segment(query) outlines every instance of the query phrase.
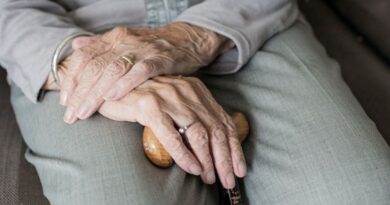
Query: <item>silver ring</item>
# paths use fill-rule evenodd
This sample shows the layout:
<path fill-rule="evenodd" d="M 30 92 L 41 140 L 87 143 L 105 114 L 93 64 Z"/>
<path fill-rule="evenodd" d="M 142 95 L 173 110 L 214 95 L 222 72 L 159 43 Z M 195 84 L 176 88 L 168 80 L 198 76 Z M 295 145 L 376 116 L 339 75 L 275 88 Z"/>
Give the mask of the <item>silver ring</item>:
<path fill-rule="evenodd" d="M 184 135 L 187 130 L 198 121 L 195 121 L 183 127 L 180 127 L 178 130 L 179 133 Z"/>

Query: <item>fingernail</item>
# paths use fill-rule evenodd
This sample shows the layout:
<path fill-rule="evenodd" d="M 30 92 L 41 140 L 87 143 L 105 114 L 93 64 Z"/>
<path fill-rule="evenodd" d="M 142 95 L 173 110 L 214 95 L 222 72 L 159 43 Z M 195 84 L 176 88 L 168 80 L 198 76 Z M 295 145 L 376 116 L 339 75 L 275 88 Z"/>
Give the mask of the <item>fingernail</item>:
<path fill-rule="evenodd" d="M 211 171 L 206 174 L 206 179 L 208 183 L 213 184 L 214 183 L 216 179 L 215 174 L 213 171 Z"/>
<path fill-rule="evenodd" d="M 84 103 L 83 103 L 78 110 L 78 115 L 77 115 L 80 119 L 84 119 L 89 112 L 89 108 L 90 106 Z"/>
<path fill-rule="evenodd" d="M 247 167 L 245 162 L 243 161 L 242 160 L 239 164 L 238 169 L 240 170 L 238 170 L 241 176 L 244 177 L 246 175 L 247 171 Z"/>
<path fill-rule="evenodd" d="M 117 94 L 117 90 L 113 89 L 112 89 L 107 93 L 105 94 L 104 99 L 106 100 L 110 100 L 115 98 Z"/>
<path fill-rule="evenodd" d="M 226 188 L 230 189 L 234 188 L 235 184 L 235 178 L 233 174 L 234 173 L 229 173 L 226 178 L 225 181 L 227 186 Z"/>
<path fill-rule="evenodd" d="M 190 172 L 195 175 L 200 175 L 201 173 L 201 169 L 198 165 L 194 164 L 192 164 L 189 168 Z"/>
<path fill-rule="evenodd" d="M 69 124 L 71 124 L 75 122 L 76 118 L 75 114 L 74 116 L 73 108 L 69 107 L 69 109 L 68 107 L 65 113 L 64 120 L 64 121 Z"/>
<path fill-rule="evenodd" d="M 60 103 L 63 107 L 64 105 L 65 107 L 66 103 L 68 96 L 66 92 L 63 92 L 60 97 Z"/>

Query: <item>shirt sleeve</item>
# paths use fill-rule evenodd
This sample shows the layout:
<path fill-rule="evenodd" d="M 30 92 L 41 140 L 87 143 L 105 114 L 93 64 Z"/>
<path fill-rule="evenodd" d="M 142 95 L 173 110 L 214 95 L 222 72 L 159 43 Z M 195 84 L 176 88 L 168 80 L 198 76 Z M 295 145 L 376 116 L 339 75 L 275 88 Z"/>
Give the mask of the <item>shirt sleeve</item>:
<path fill-rule="evenodd" d="M 292 25 L 297 19 L 299 15 L 299 11 L 296 2 L 292 0 L 207 0 L 189 8 L 179 15 L 175 20 L 185 22 L 206 28 L 225 36 L 229 38 L 235 43 L 235 47 L 217 58 L 206 70 L 210 73 L 217 74 L 230 74 L 238 71 L 270 37 Z"/>
<path fill-rule="evenodd" d="M 75 26 L 71 19 L 66 16 L 66 10 L 58 4 L 52 1 L 46 0 L 35 0 L 31 1 L 19 0 L 4 0 L 0 2 L 0 63 L 7 71 L 8 79 L 18 86 L 31 101 L 36 102 L 41 88 L 45 82 L 50 72 L 50 67 L 51 59 L 58 43 L 67 36 L 80 32 L 85 32 L 84 30 Z"/>

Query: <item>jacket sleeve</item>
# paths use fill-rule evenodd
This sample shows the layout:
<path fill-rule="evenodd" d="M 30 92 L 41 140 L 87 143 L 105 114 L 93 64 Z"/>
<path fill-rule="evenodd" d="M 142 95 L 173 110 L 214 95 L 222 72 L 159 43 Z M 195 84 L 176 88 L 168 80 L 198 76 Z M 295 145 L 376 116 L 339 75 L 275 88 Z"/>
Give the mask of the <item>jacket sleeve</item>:
<path fill-rule="evenodd" d="M 66 16 L 66 10 L 58 4 L 52 1 L 46 0 L 35 0 L 31 1 L 23 0 L 2 0 L 0 3 L 0 63 L 7 71 L 9 80 L 16 84 L 31 101 L 37 102 L 38 95 L 50 72 L 50 62 L 53 54 L 58 43 L 67 36 L 77 32 L 86 32 L 73 24 L 71 19 Z"/>
<path fill-rule="evenodd" d="M 262 45 L 264 42 L 277 33 L 287 28 L 295 22 L 299 15 L 299 11 L 294 0 L 206 0 L 201 3 L 195 5 L 189 8 L 179 15 L 175 20 L 185 22 L 206 28 L 225 36 L 231 39 L 235 44 L 235 48 L 230 50 L 219 57 L 206 69 L 208 73 L 219 74 L 230 74 L 238 71 Z"/>

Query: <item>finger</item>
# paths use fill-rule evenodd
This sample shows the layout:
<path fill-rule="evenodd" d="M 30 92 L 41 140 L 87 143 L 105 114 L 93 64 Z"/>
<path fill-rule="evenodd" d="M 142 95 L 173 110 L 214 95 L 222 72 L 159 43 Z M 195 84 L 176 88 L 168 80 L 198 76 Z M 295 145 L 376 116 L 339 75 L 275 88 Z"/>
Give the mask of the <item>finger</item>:
<path fill-rule="evenodd" d="M 194 85 L 194 83 L 187 80 L 187 77 L 179 76 L 157 76 L 153 78 L 154 81 L 159 83 L 171 85 L 175 87 L 179 92 L 181 96 L 185 96 L 185 99 L 187 99 L 200 105 L 202 104 L 200 97 L 201 95 L 201 98 L 206 97 L 202 95 L 203 94 L 198 95 L 198 92 L 195 91 L 195 89 L 199 89 Z M 201 108 L 204 109 L 204 107 Z"/>
<path fill-rule="evenodd" d="M 72 49 L 75 50 L 79 49 L 83 47 L 93 43 L 97 41 L 100 37 L 100 35 L 95 35 L 97 36 L 81 36 L 74 39 L 73 38 L 72 45 Z"/>
<path fill-rule="evenodd" d="M 133 103 L 135 100 L 131 99 L 136 94 L 132 93 L 131 92 L 131 96 L 129 95 L 126 101 L 118 100 L 120 101 L 105 101 L 99 108 L 99 113 L 103 115 L 103 116 L 112 120 L 119 121 L 136 122 L 137 120 L 137 113 L 139 113 L 139 111 Z"/>
<path fill-rule="evenodd" d="M 99 78 L 101 77 L 103 68 L 107 66 L 111 60 L 113 53 L 107 53 L 106 55 L 102 55 L 97 57 L 93 60 L 88 63 L 86 67 L 82 72 L 80 76 L 80 79 L 77 85 L 72 94 L 69 98 L 67 104 L 67 108 L 65 112 L 64 121 L 69 124 L 72 124 L 78 119 L 77 114 L 78 109 L 81 104 L 87 98 L 85 98 L 90 90 L 94 85 Z"/>
<path fill-rule="evenodd" d="M 101 76 L 94 86 L 90 89 L 85 98 L 79 107 L 77 111 L 77 116 L 81 119 L 85 119 L 89 117 L 94 113 L 95 113 L 98 108 L 104 101 L 103 96 L 106 90 L 107 90 L 121 77 L 130 70 L 132 65 L 124 59 L 119 57 L 119 58 L 107 66 L 102 72 L 103 72 Z"/>
<path fill-rule="evenodd" d="M 176 78 L 175 82 L 181 85 L 179 90 L 183 93 L 182 94 L 187 96 L 194 102 L 194 106 L 192 106 L 192 109 L 197 111 L 197 114 L 207 128 L 209 135 L 211 147 L 211 152 L 214 159 L 214 164 L 221 182 L 225 188 L 233 188 L 235 185 L 235 180 L 232 161 L 232 157 L 229 144 L 227 131 L 223 123 L 219 118 L 217 113 L 215 111 L 215 107 L 220 106 L 214 99 L 208 90 L 200 80 L 196 78 L 183 77 L 181 78 Z M 193 90 L 195 93 L 188 92 L 188 90 Z M 199 96 L 203 96 L 200 99 Z"/>
<path fill-rule="evenodd" d="M 225 126 L 230 149 L 231 153 L 231 157 L 233 162 L 233 167 L 235 175 L 239 177 L 244 177 L 247 173 L 247 167 L 246 162 L 241 144 L 238 136 L 236 127 L 231 118 L 227 113 L 223 111 L 221 115 L 221 121 L 224 122 Z"/>
<path fill-rule="evenodd" d="M 113 86 L 105 93 L 104 98 L 106 100 L 117 100 L 121 98 L 135 88 L 148 79 L 155 76 L 159 75 L 161 69 L 158 69 L 158 65 L 154 61 L 148 60 L 142 60 L 144 61 L 137 62 L 128 73 L 127 73 Z"/>
<path fill-rule="evenodd" d="M 183 100 L 176 100 L 176 103 L 170 103 L 174 105 L 173 111 L 166 111 L 171 117 L 174 121 L 178 127 L 184 127 L 190 125 L 190 127 L 182 135 L 185 140 L 196 157 L 201 164 L 203 172 L 202 171 L 201 177 L 204 182 L 208 184 L 213 184 L 216 179 L 215 175 L 214 166 L 211 155 L 209 147 L 209 139 L 206 128 L 204 126 L 195 114 L 186 107 L 182 107 Z"/>
<path fill-rule="evenodd" d="M 90 61 L 103 53 L 107 52 L 110 48 L 109 44 L 98 40 L 94 43 L 77 50 L 69 57 L 71 59 L 68 68 L 68 72 L 63 82 L 61 82 L 61 86 L 60 105 L 66 105 L 69 98 L 73 93 L 74 89 L 78 83 L 79 77 L 82 72 L 89 63 Z"/>
<path fill-rule="evenodd" d="M 222 184 L 226 189 L 230 189 L 234 188 L 235 184 L 235 179 L 233 169 L 232 161 L 226 134 L 224 128 L 221 123 L 214 122 L 214 124 L 209 128 L 211 148 L 212 155 L 214 159 L 214 163 L 220 180 Z"/>
<path fill-rule="evenodd" d="M 173 85 L 166 83 L 161 83 L 154 80 L 150 80 L 148 84 L 149 87 L 157 91 L 159 95 L 164 99 L 166 99 L 167 105 L 163 107 L 164 112 L 168 113 L 178 127 L 182 127 L 190 125 L 187 131 L 182 135 L 185 141 L 198 160 L 201 164 L 203 172 L 202 171 L 201 177 L 204 182 L 208 184 L 214 183 L 216 179 L 213 163 L 209 147 L 209 140 L 206 128 L 204 126 L 198 119 L 197 115 L 192 111 L 189 108 L 187 99 L 183 96 L 178 93 L 177 89 Z"/>
<path fill-rule="evenodd" d="M 188 173 L 195 175 L 200 175 L 202 172 L 201 166 L 195 157 L 185 145 L 183 141 L 181 136 L 175 128 L 172 119 L 169 118 L 169 116 L 161 114 L 162 115 L 155 115 L 154 120 L 151 120 L 149 126 L 156 135 L 156 136 L 164 147 L 174 160 L 178 166 Z"/>
<path fill-rule="evenodd" d="M 216 178 L 214 169 L 214 165 L 212 159 L 209 144 L 209 139 L 206 128 L 203 125 L 200 121 L 198 121 L 189 128 L 185 133 L 185 138 L 189 144 L 193 152 L 201 164 L 203 172 L 202 171 L 201 177 L 204 182 L 208 184 L 212 184 L 215 183 Z"/>
<path fill-rule="evenodd" d="M 195 87 L 197 91 L 203 93 L 204 97 L 201 99 L 208 108 L 208 110 L 212 112 L 224 126 L 230 150 L 232 162 L 233 162 L 233 169 L 236 176 L 240 177 L 244 177 L 247 172 L 247 168 L 245 159 L 241 145 L 237 134 L 237 130 L 231 118 L 224 110 L 216 101 L 212 96 L 210 92 L 203 83 L 199 80 L 195 78 L 186 78 L 187 80 L 192 81 L 193 86 Z"/>

